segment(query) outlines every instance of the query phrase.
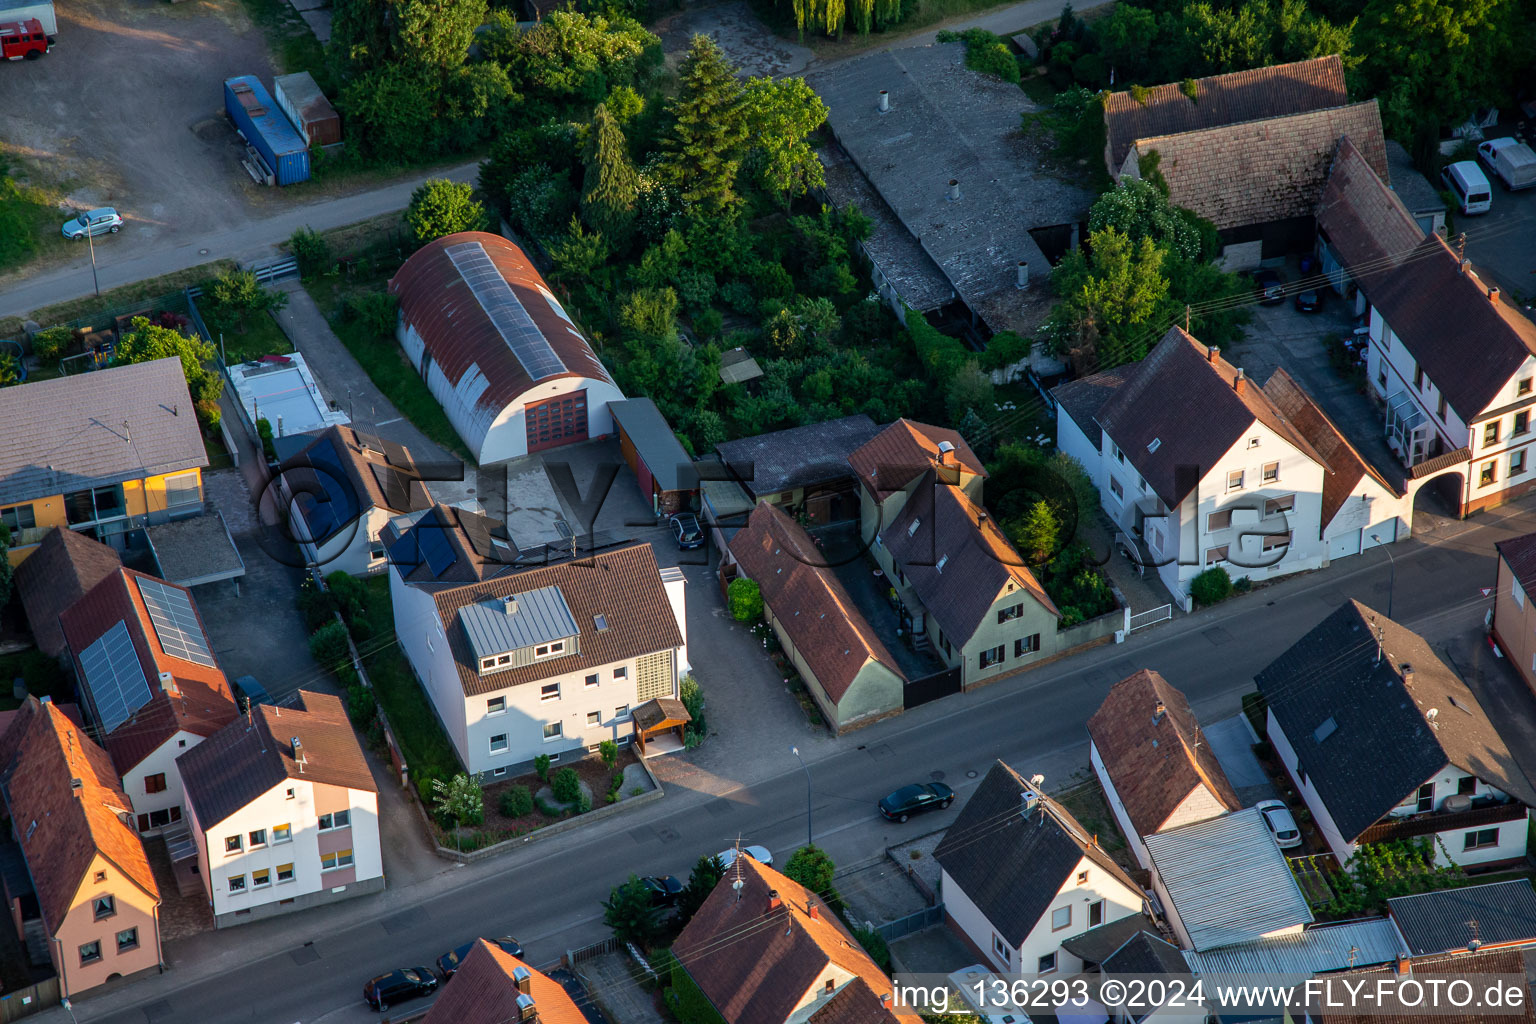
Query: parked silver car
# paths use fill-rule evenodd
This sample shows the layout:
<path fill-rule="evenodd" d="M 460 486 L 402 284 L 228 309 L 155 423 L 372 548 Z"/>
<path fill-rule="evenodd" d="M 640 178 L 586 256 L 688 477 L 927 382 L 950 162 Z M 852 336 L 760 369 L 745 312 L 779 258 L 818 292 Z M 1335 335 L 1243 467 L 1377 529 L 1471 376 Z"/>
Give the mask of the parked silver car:
<path fill-rule="evenodd" d="M 110 207 L 104 207 L 86 211 L 64 223 L 62 230 L 63 238 L 75 240 L 84 240 L 88 235 L 95 236 L 118 232 L 123 224 L 123 219 L 115 209 Z"/>
<path fill-rule="evenodd" d="M 1272 833 L 1278 848 L 1289 849 L 1302 845 L 1302 836 L 1292 815 L 1283 801 L 1271 799 L 1259 802 L 1254 806 L 1261 812 L 1268 827 Z"/>

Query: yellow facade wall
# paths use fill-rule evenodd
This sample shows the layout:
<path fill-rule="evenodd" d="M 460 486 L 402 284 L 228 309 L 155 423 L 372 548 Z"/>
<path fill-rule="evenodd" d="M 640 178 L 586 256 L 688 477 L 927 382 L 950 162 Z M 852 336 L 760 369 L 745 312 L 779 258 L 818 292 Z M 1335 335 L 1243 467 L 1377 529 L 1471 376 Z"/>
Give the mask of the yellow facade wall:
<path fill-rule="evenodd" d="M 17 535 L 14 530 L 8 560 L 14 568 L 28 557 L 51 528 L 68 526 L 63 494 L 26 501 L 0 506 L 0 510 L 26 505 L 32 505 L 36 528 Z M 165 511 L 167 507 L 167 481 L 172 479 L 191 478 L 197 480 L 200 496 L 202 492 L 201 470 L 194 469 L 150 477 L 143 480 L 131 480 L 123 483 L 124 507 L 128 516 L 139 516 Z"/>

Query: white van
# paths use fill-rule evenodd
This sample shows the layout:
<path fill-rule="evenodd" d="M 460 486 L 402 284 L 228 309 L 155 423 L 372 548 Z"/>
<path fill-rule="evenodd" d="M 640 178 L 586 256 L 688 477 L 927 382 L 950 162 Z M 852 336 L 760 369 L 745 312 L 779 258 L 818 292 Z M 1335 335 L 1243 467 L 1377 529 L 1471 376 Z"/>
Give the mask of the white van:
<path fill-rule="evenodd" d="M 1460 212 L 1469 215 L 1487 212 L 1491 207 L 1491 184 L 1475 161 L 1461 161 L 1447 166 L 1442 173 L 1442 178 L 1447 187 L 1456 195 Z"/>

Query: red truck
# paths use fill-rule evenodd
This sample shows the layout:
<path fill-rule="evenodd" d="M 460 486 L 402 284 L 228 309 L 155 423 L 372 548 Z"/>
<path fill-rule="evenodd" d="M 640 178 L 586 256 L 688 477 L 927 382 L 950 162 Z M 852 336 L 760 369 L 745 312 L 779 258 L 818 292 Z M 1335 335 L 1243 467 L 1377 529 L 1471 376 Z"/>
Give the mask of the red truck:
<path fill-rule="evenodd" d="M 35 60 L 51 50 L 55 41 L 45 33 L 42 23 L 36 18 L 17 22 L 0 23 L 0 56 L 7 60 Z"/>

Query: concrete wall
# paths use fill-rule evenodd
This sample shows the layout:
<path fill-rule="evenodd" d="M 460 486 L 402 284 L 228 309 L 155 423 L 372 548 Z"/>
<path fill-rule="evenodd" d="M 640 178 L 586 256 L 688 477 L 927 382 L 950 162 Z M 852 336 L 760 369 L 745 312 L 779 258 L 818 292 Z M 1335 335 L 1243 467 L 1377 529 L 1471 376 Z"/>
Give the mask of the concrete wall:
<path fill-rule="evenodd" d="M 116 976 L 127 976 L 160 963 L 160 946 L 156 920 L 157 897 L 144 891 L 109 860 L 98 853 L 91 860 L 64 921 L 58 924 L 50 942 L 55 967 L 63 982 L 63 994 L 67 997 L 99 985 Z M 98 921 L 95 917 L 94 900 L 101 895 L 112 895 L 116 912 Z M 117 944 L 117 934 L 137 928 L 137 946 L 119 953 Z M 80 947 L 91 942 L 100 942 L 100 959 L 87 964 L 81 962 Z"/>

